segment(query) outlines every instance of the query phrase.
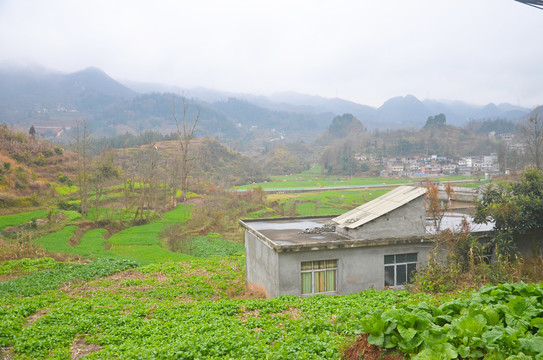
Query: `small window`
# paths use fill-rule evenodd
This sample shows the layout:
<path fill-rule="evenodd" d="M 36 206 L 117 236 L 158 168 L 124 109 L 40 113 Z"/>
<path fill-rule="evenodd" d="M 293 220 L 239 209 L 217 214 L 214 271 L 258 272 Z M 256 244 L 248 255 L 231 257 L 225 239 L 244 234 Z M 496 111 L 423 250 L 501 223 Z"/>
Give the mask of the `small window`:
<path fill-rule="evenodd" d="M 417 253 L 405 253 L 407 254 L 384 255 L 385 275 L 385 287 L 391 287 L 404 285 L 410 282 L 412 273 L 416 269 L 417 257 Z"/>
<path fill-rule="evenodd" d="M 301 272 L 302 294 L 333 293 L 337 291 L 337 266 L 338 260 L 320 260 L 318 261 L 309 261 L 301 263 Z"/>

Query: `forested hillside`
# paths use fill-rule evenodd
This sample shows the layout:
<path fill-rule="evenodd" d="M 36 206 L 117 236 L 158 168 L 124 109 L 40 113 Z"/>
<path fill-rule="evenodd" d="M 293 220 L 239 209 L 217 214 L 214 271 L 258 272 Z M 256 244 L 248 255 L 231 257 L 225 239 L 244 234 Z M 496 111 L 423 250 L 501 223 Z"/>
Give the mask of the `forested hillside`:
<path fill-rule="evenodd" d="M 180 105 L 182 95 L 193 105 L 191 111 L 200 110 L 201 120 L 196 132 L 201 136 L 207 136 L 235 144 L 238 149 L 246 151 L 272 140 L 281 139 L 310 143 L 320 136 L 335 115 L 351 113 L 361 121 L 368 130 L 381 130 L 423 126 L 426 118 L 440 112 L 446 114 L 450 123 L 461 127 L 470 119 L 500 118 L 515 120 L 527 113 L 527 109 L 506 104 L 479 107 L 457 102 L 421 101 L 413 96 L 395 97 L 376 108 L 339 99 L 328 99 L 292 93 L 279 94 L 268 98 L 254 95 L 223 93 L 214 90 L 196 89 L 192 94 L 190 90 L 179 90 L 176 94 L 159 92 L 141 94 L 129 89 L 98 69 L 90 68 L 70 74 L 55 73 L 42 68 L 0 68 L 0 120 L 23 129 L 34 125 L 39 136 L 50 139 L 69 141 L 69 130 L 74 124 L 76 118 L 88 120 L 96 137 L 111 136 L 127 132 L 135 134 L 148 130 L 158 131 L 165 135 L 175 130 L 175 122 L 172 115 L 174 104 Z M 165 87 L 158 86 L 157 90 L 164 91 Z"/>

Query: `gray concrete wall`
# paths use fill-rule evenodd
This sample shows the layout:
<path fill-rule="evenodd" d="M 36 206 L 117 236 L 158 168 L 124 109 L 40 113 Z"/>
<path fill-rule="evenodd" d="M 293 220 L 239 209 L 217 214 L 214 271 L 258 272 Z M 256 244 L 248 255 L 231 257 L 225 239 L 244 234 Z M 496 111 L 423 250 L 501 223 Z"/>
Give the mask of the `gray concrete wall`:
<path fill-rule="evenodd" d="M 515 236 L 515 242 L 520 253 L 526 258 L 536 256 L 541 256 L 543 253 L 543 234 L 536 230 L 537 231 L 528 232 L 525 234 Z"/>
<path fill-rule="evenodd" d="M 253 234 L 248 231 L 245 231 L 245 244 L 246 266 L 246 278 L 247 284 L 260 287 L 264 289 L 268 297 L 274 297 L 279 295 L 279 277 L 278 254 L 272 249 Z"/>
<path fill-rule="evenodd" d="M 422 196 L 409 203 L 393 211 L 355 229 L 341 228 L 337 227 L 336 231 L 347 236 L 352 239 L 373 239 L 378 238 L 401 237 L 424 235 L 426 233 L 424 225 L 426 216 L 424 197 Z"/>
<path fill-rule="evenodd" d="M 384 289 L 384 255 L 410 253 L 414 252 L 418 253 L 418 263 L 421 264 L 427 261 L 428 255 L 432 247 L 431 243 L 415 244 L 350 248 L 283 253 L 279 253 L 279 272 L 280 282 L 279 294 L 286 294 L 301 295 L 301 262 L 305 261 L 326 260 L 338 259 L 338 267 L 337 284 L 338 294 L 346 294 L 358 292 L 369 288 Z"/>

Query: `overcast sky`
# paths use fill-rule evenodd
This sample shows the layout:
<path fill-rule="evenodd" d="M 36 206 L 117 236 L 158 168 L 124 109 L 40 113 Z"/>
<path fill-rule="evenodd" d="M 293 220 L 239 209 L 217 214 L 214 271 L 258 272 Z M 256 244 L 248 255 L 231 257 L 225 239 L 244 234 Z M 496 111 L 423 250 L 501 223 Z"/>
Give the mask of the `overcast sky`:
<path fill-rule="evenodd" d="M 350 1 L 288 0 L 216 0 L 168 1 L 110 0 L 62 1 L 0 0 L 0 64 L 37 64 L 56 70 L 71 72 L 95 65 L 116 79 L 163 83 L 188 88 L 198 86 L 226 91 L 265 94 L 282 91 L 293 91 L 328 97 L 338 97 L 377 107 L 391 97 L 412 94 L 419 98 L 460 100 L 476 104 L 507 102 L 529 107 L 543 104 L 543 11 L 511 0 L 354 0 Z"/>

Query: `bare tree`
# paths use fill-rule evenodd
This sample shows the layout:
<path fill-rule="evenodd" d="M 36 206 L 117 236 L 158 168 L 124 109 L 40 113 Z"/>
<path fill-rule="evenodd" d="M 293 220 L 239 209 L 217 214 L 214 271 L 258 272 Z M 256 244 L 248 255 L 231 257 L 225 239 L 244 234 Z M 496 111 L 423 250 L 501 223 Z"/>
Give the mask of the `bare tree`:
<path fill-rule="evenodd" d="M 92 166 L 90 173 L 90 184 L 94 193 L 94 201 L 96 213 L 96 219 L 98 219 L 98 207 L 100 199 L 108 185 L 112 182 L 120 178 L 123 170 L 116 164 L 116 157 L 114 152 L 105 148 L 103 153 L 93 159 Z"/>
<path fill-rule="evenodd" d="M 534 111 L 530 118 L 520 125 L 519 130 L 522 138 L 526 146 L 526 150 L 530 161 L 534 164 L 536 168 L 542 170 L 543 160 L 542 158 L 543 154 L 543 121 L 540 115 Z"/>
<path fill-rule="evenodd" d="M 120 155 L 117 161 L 119 163 L 122 170 L 121 173 L 123 184 L 123 197 L 124 207 L 127 212 L 132 209 L 135 203 L 131 198 L 135 194 L 136 164 L 134 153 L 127 150 L 126 141 L 123 145 L 122 152 L 119 153 Z"/>
<path fill-rule="evenodd" d="M 180 185 L 181 171 L 181 156 L 177 153 L 172 154 L 172 155 L 167 157 L 166 162 L 166 166 L 168 178 L 168 182 L 171 192 L 171 199 L 168 200 L 168 203 L 173 205 L 174 208 L 177 204 L 177 193 L 179 189 Z"/>
<path fill-rule="evenodd" d="M 159 182 L 161 177 L 160 170 L 160 158 L 157 147 L 153 144 L 151 144 L 141 149 L 136 154 L 136 170 L 138 175 L 137 178 L 139 185 L 139 199 L 137 203 L 135 216 L 134 217 L 134 222 L 140 223 L 147 222 L 151 213 L 151 210 L 155 210 L 157 200 L 156 197 L 156 193 L 159 187 Z M 144 211 L 146 213 L 144 219 Z"/>
<path fill-rule="evenodd" d="M 88 197 L 91 172 L 90 160 L 91 150 L 91 136 L 88 124 L 86 120 L 77 119 L 75 126 L 75 132 L 73 136 L 74 143 L 77 156 L 77 170 L 76 183 L 79 188 L 79 192 L 81 212 L 85 216 L 88 212 Z"/>
<path fill-rule="evenodd" d="M 425 207 L 426 207 L 427 217 L 431 220 L 433 227 L 432 232 L 438 235 L 441 231 L 441 227 L 442 221 L 447 212 L 452 211 L 452 201 L 454 198 L 454 190 L 450 184 L 447 184 L 444 189 L 447 196 L 447 201 L 442 201 L 439 197 L 439 187 L 430 180 L 426 180 L 426 193 L 425 198 L 426 202 Z"/>
<path fill-rule="evenodd" d="M 189 104 L 183 95 L 182 98 L 182 119 L 178 120 L 175 102 L 173 104 L 172 114 L 176 124 L 180 166 L 179 165 L 180 177 L 180 185 L 182 193 L 182 202 L 186 201 L 186 196 L 188 185 L 188 180 L 192 167 L 192 163 L 195 159 L 192 153 L 191 142 L 194 137 L 194 132 L 200 117 L 200 108 L 198 107 L 192 121 L 188 120 L 189 112 Z M 175 207 L 177 203 L 176 196 L 177 186 L 174 186 L 173 204 Z"/>

